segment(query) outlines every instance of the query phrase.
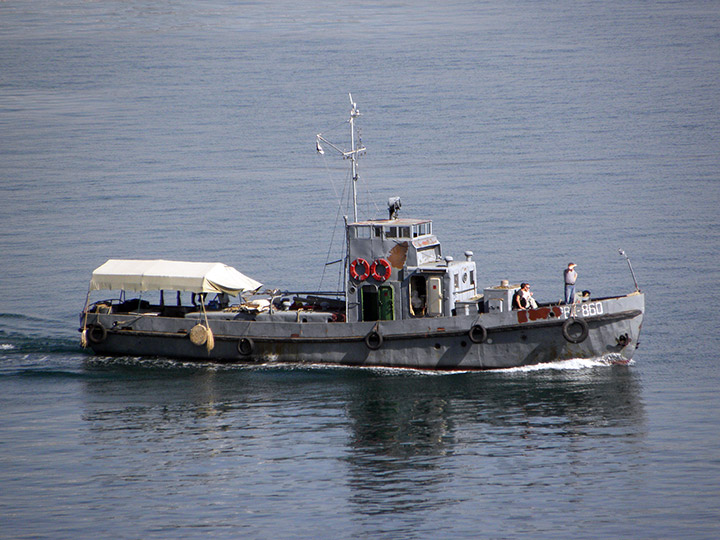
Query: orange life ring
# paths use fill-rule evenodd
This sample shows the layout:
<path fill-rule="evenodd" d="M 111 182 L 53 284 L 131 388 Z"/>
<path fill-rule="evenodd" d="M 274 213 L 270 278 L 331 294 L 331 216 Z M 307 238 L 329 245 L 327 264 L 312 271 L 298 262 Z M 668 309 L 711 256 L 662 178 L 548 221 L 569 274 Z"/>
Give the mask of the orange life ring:
<path fill-rule="evenodd" d="M 391 267 L 389 262 L 386 259 L 382 258 L 374 261 L 370 270 L 370 272 L 373 278 L 378 281 L 383 282 L 389 278 L 391 274 Z"/>
<path fill-rule="evenodd" d="M 362 258 L 358 258 L 353 261 L 350 266 L 349 273 L 352 278 L 359 281 L 363 281 L 369 277 L 370 273 L 370 265 L 366 260 Z"/>

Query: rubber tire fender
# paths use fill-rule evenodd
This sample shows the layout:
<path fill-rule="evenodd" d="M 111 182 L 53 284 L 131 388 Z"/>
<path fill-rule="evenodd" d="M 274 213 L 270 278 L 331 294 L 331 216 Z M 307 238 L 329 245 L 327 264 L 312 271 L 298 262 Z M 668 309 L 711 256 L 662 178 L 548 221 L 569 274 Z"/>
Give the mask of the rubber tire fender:
<path fill-rule="evenodd" d="M 589 330 L 587 322 L 581 318 L 569 318 L 562 324 L 562 332 L 563 336 L 568 342 L 576 344 L 585 341 L 589 334 Z M 580 335 L 574 336 L 570 333 L 570 327 L 576 324 L 581 327 Z"/>
<path fill-rule="evenodd" d="M 477 324 L 472 326 L 468 332 L 468 336 L 470 340 L 474 343 L 479 344 L 485 342 L 487 338 L 487 330 L 481 325 Z"/>
<path fill-rule="evenodd" d="M 252 339 L 248 337 L 244 337 L 239 339 L 237 345 L 237 350 L 240 355 L 245 356 L 249 356 L 253 353 L 254 349 L 254 343 Z"/>
<path fill-rule="evenodd" d="M 99 344 L 106 340 L 107 334 L 107 329 L 99 322 L 97 322 L 88 326 L 87 337 L 89 341 L 95 344 Z"/>
<path fill-rule="evenodd" d="M 364 340 L 367 347 L 372 350 L 378 350 L 382 345 L 384 340 L 382 335 L 378 331 L 373 330 L 365 336 Z"/>

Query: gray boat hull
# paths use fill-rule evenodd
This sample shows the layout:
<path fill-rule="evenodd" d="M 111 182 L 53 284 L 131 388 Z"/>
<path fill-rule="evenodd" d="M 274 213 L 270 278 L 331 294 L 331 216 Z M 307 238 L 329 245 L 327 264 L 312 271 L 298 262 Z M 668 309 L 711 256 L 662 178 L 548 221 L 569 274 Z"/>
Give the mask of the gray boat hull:
<path fill-rule="evenodd" d="M 251 363 L 292 363 L 441 370 L 480 370 L 516 367 L 579 358 L 605 358 L 617 362 L 629 362 L 637 346 L 644 313 L 644 294 L 637 292 L 626 296 L 593 300 L 573 305 L 544 306 L 534 310 L 372 322 L 286 322 L 241 320 L 212 317 L 208 319 L 215 346 L 195 345 L 189 336 L 191 328 L 204 320 L 190 317 L 163 317 L 151 314 L 88 313 L 87 318 L 89 345 L 97 355 L 166 357 L 199 361 Z"/>

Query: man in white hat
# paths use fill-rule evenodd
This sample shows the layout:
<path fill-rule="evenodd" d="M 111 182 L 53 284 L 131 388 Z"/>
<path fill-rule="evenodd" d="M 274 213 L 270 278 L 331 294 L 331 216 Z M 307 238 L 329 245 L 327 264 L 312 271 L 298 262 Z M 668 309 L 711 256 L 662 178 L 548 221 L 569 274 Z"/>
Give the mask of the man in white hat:
<path fill-rule="evenodd" d="M 575 284 L 577 277 L 577 273 L 575 270 L 576 264 L 571 262 L 568 266 L 564 271 L 565 295 L 565 303 L 568 304 L 574 303 L 575 299 Z"/>

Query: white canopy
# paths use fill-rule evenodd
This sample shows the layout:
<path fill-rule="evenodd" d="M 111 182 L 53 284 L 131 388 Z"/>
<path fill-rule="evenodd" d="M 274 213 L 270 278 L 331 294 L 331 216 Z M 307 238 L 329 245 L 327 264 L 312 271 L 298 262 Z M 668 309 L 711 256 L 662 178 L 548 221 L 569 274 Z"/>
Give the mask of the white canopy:
<path fill-rule="evenodd" d="M 233 296 L 245 291 L 254 291 L 260 288 L 262 284 L 244 275 L 232 267 L 219 263 L 188 262 L 161 260 L 127 260 L 111 259 L 93 271 L 89 290 L 131 290 L 136 291 L 159 290 L 171 290 L 212 293 L 226 293 Z"/>

